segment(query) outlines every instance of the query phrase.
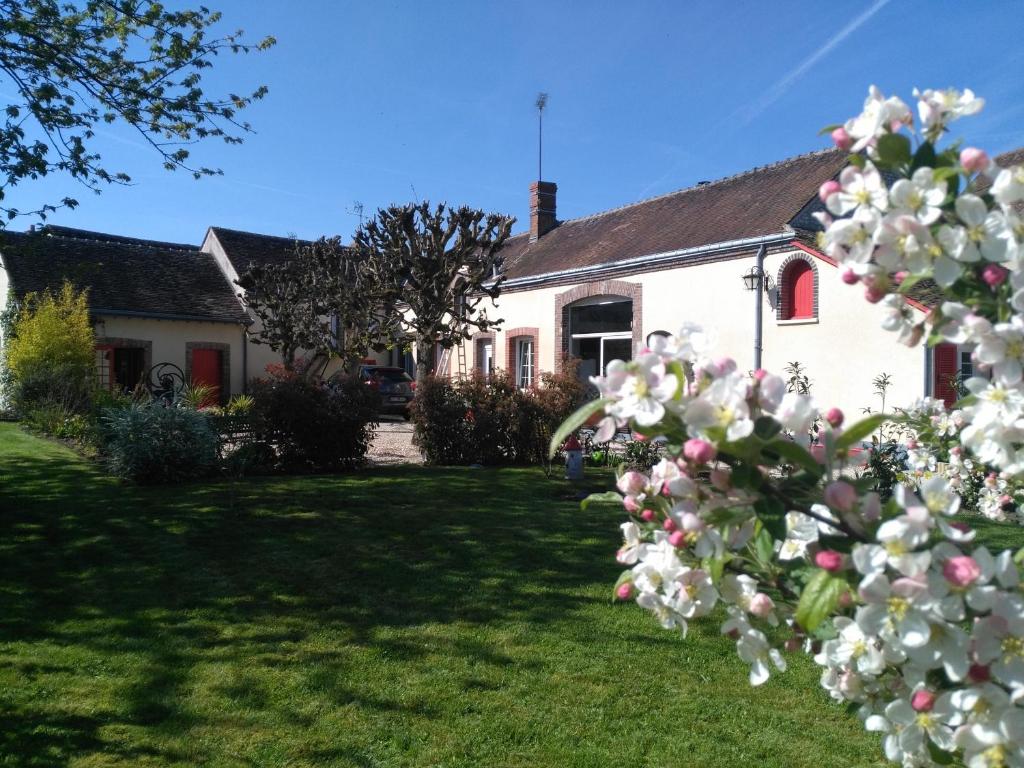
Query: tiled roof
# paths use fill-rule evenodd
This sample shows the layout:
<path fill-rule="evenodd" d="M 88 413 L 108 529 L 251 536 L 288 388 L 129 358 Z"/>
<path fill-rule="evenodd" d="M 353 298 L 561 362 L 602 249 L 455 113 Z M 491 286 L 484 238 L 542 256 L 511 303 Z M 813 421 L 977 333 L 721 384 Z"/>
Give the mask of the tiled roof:
<path fill-rule="evenodd" d="M 77 287 L 89 289 L 89 303 L 92 311 L 173 319 L 244 323 L 250 321 L 213 257 L 194 246 L 137 239 L 61 227 L 48 226 L 30 233 L 0 232 L 0 254 L 7 269 L 13 289 L 19 296 L 48 289 L 57 290 L 66 279 Z"/>
<path fill-rule="evenodd" d="M 280 263 L 292 259 L 298 246 L 307 245 L 310 241 L 241 231 L 219 227 L 211 227 L 210 231 L 215 235 L 238 274 L 243 275 L 251 265 L 263 266 Z"/>
<path fill-rule="evenodd" d="M 1024 146 L 996 156 L 994 160 L 997 165 L 1002 168 L 1008 168 L 1012 166 L 1024 164 Z M 977 182 L 977 188 L 983 192 L 988 190 L 991 185 L 992 180 L 984 176 L 980 176 Z"/>
<path fill-rule="evenodd" d="M 530 244 L 528 232 L 511 238 L 503 250 L 506 276 L 513 279 L 569 269 L 597 266 L 617 261 L 717 243 L 780 233 L 814 195 L 821 184 L 836 175 L 846 162 L 845 154 L 833 149 L 806 154 L 709 183 L 703 184 L 594 215 L 558 223 L 557 227 Z"/>

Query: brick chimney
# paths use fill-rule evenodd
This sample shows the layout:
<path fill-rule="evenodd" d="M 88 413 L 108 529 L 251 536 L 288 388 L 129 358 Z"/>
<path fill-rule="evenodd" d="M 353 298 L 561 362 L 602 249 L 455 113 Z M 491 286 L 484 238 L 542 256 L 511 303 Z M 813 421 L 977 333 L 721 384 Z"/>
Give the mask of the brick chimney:
<path fill-rule="evenodd" d="M 556 214 L 556 198 L 557 186 L 554 182 L 537 181 L 530 184 L 530 242 L 534 242 L 551 230 L 557 225 Z"/>

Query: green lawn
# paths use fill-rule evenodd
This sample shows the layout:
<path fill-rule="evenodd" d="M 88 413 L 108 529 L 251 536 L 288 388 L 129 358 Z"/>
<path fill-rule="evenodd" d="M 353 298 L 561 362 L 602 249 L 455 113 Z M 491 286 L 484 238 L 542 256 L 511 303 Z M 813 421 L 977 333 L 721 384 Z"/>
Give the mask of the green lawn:
<path fill-rule="evenodd" d="M 794 654 L 789 672 L 753 690 L 730 642 L 700 627 L 682 642 L 634 606 L 610 604 L 620 511 L 607 505 L 581 512 L 564 483 L 534 470 L 391 468 L 338 477 L 274 478 L 140 489 L 109 479 L 62 447 L 27 436 L 14 425 L 0 424 L 0 765 L 5 766 L 722 766 L 860 766 L 880 764 L 880 741 L 817 688 L 817 672 L 810 660 Z"/>

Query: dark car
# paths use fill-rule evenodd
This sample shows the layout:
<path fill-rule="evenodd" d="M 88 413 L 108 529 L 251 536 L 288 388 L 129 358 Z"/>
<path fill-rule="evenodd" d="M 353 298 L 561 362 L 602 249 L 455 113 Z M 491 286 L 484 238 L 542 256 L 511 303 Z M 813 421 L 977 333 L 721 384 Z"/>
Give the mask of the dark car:
<path fill-rule="evenodd" d="M 360 370 L 359 375 L 361 379 L 380 393 L 382 401 L 382 412 L 403 415 L 406 419 L 410 418 L 409 407 L 415 393 L 415 382 L 404 369 L 397 367 L 370 365 L 363 365 Z"/>

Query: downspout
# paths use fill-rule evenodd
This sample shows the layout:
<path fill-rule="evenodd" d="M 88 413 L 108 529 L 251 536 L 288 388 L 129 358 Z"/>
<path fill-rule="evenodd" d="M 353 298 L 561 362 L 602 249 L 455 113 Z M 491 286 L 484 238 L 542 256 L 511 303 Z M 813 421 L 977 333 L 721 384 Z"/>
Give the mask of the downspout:
<path fill-rule="evenodd" d="M 248 372 L 248 358 L 247 354 L 248 348 L 248 331 L 247 326 L 243 325 L 242 328 L 242 370 L 243 375 L 242 390 L 243 393 L 248 394 L 249 381 Z"/>
<path fill-rule="evenodd" d="M 756 256 L 756 267 L 757 281 L 755 293 L 755 328 L 754 351 L 754 370 L 762 369 L 763 323 L 763 296 L 765 280 L 764 269 L 764 261 L 766 248 L 766 244 L 760 244 Z"/>
<path fill-rule="evenodd" d="M 926 344 L 923 345 L 924 361 L 924 368 L 923 396 L 928 397 L 933 396 L 932 385 L 933 378 L 932 367 L 933 358 L 932 357 L 932 348 Z"/>

